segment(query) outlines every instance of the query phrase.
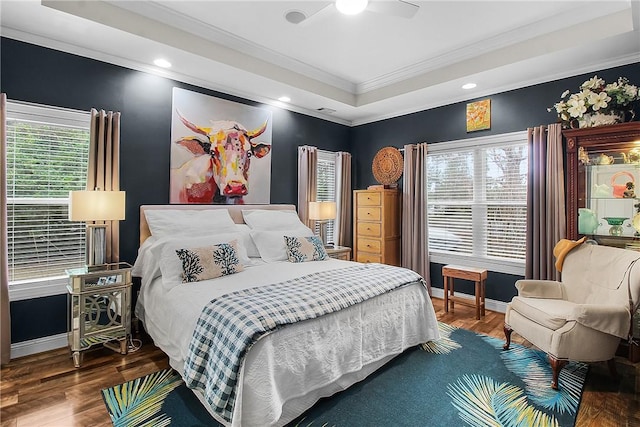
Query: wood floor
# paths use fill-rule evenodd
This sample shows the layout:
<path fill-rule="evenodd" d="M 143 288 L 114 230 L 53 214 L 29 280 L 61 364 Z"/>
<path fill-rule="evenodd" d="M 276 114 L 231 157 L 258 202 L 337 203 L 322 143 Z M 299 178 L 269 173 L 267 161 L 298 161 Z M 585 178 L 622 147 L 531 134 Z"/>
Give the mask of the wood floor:
<path fill-rule="evenodd" d="M 16 426 L 111 426 L 110 420 L 103 403 L 100 390 L 153 372 L 168 367 L 167 357 L 151 343 L 148 337 L 142 337 L 144 344 L 141 350 L 124 356 L 107 349 L 99 348 L 85 353 L 82 367 L 75 370 L 68 349 L 60 349 L 16 359 L 1 369 L 0 398 L 0 423 L 1 427 Z M 640 395 L 634 392 L 634 373 L 637 367 L 618 359 L 619 380 L 615 380 L 609 374 L 605 364 L 592 364 L 580 407 L 576 425 L 582 427 L 640 427 Z M 500 313 L 488 311 L 486 316 L 477 322 L 474 317 L 474 308 L 457 306 L 454 312 L 444 313 L 441 299 L 433 299 L 439 321 L 463 328 L 503 338 L 502 327 L 504 316 Z M 514 334 L 513 341 L 527 345 L 524 341 Z M 437 426 L 437 420 L 432 423 L 425 422 L 425 426 Z"/>

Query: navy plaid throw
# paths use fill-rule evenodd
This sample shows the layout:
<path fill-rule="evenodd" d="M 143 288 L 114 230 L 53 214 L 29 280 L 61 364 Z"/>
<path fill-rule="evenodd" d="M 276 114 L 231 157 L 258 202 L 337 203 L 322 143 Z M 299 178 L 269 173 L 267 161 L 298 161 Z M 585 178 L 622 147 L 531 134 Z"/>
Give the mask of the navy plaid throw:
<path fill-rule="evenodd" d="M 199 318 L 191 340 L 183 376 L 188 387 L 202 391 L 206 400 L 217 414 L 227 422 L 231 421 L 236 396 L 235 392 L 241 363 L 249 348 L 263 335 L 283 325 L 313 318 L 340 310 L 413 282 L 425 283 L 423 278 L 411 270 L 379 264 L 364 264 L 355 266 L 310 274 L 279 283 L 234 292 L 213 300 L 205 306 Z"/>

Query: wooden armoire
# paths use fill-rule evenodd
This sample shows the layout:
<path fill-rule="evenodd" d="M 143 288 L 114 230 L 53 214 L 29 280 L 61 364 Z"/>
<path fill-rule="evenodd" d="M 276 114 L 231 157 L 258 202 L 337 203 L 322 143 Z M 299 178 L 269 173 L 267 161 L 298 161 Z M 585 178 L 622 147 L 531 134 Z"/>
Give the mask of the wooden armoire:
<path fill-rule="evenodd" d="M 375 262 L 399 266 L 401 261 L 400 257 L 401 235 L 401 194 L 398 189 L 355 190 L 353 203 L 354 221 L 353 258 L 358 262 Z"/>

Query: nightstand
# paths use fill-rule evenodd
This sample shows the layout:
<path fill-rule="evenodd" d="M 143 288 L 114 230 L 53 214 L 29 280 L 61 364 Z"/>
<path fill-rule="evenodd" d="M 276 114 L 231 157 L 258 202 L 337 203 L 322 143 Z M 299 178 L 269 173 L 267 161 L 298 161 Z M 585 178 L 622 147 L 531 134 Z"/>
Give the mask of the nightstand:
<path fill-rule="evenodd" d="M 74 364 L 77 369 L 82 361 L 82 351 L 86 350 L 95 345 L 101 344 L 122 354 L 127 354 L 128 350 L 127 340 L 130 335 L 131 321 L 131 290 L 132 284 L 131 265 L 127 263 L 108 264 L 67 270 L 66 274 L 70 278 L 67 287 L 69 298 L 69 323 L 68 341 L 73 357 Z"/>
<path fill-rule="evenodd" d="M 351 260 L 351 247 L 337 246 L 337 245 L 332 248 L 325 248 L 327 253 L 330 258 L 345 260 Z"/>

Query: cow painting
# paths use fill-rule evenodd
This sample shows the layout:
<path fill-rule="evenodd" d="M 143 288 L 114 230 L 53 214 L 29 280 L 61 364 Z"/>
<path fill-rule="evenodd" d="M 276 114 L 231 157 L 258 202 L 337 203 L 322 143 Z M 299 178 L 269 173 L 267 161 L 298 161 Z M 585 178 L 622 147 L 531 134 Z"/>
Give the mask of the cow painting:
<path fill-rule="evenodd" d="M 249 171 L 252 158 L 260 159 L 270 153 L 271 145 L 256 139 L 265 132 L 268 124 L 267 120 L 255 129 L 247 130 L 244 125 L 236 121 L 226 120 L 211 121 L 207 128 L 193 123 L 176 110 L 181 123 L 195 135 L 182 137 L 172 142 L 171 163 L 171 189 L 170 202 L 175 203 L 203 203 L 244 204 L 244 196 L 249 195 Z"/>

